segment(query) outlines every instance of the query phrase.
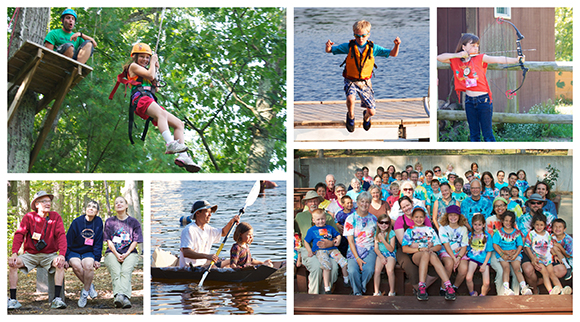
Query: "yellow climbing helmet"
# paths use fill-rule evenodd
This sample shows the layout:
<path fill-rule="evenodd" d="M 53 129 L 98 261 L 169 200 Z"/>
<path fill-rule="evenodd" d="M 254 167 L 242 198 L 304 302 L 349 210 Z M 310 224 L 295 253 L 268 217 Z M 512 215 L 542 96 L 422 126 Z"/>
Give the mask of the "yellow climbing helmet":
<path fill-rule="evenodd" d="M 131 56 L 132 56 L 137 53 L 145 53 L 151 55 L 152 55 L 152 51 L 149 45 L 148 45 L 144 43 L 137 43 L 132 47 Z"/>

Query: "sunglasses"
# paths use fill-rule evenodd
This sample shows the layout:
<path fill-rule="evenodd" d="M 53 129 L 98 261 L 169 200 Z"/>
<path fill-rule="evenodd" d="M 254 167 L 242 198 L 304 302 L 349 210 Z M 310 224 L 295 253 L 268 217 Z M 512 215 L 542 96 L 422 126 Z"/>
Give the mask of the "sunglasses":
<path fill-rule="evenodd" d="M 441 169 L 437 169 L 439 170 L 435 170 L 434 172 L 441 172 Z"/>
<path fill-rule="evenodd" d="M 404 188 L 403 191 L 412 191 L 415 189 L 411 188 Z"/>
<path fill-rule="evenodd" d="M 380 221 L 379 224 L 390 224 L 390 222 L 386 221 Z"/>
<path fill-rule="evenodd" d="M 354 34 L 354 37 L 358 38 L 362 38 L 367 36 L 371 33 L 367 33 L 365 34 Z"/>
<path fill-rule="evenodd" d="M 539 205 L 543 204 L 543 202 L 533 201 L 531 201 L 530 204 L 533 205 Z"/>

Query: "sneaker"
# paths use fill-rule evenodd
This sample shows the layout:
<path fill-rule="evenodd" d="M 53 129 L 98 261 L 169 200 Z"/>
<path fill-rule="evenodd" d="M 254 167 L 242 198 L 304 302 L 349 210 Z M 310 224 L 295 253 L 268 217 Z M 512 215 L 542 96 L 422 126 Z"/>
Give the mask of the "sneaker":
<path fill-rule="evenodd" d="M 557 285 L 552 288 L 552 290 L 548 293 L 551 295 L 558 295 L 564 290 L 559 286 Z"/>
<path fill-rule="evenodd" d="M 67 306 L 65 302 L 59 297 L 55 297 L 52 302 L 51 307 L 53 309 L 65 309 Z"/>
<path fill-rule="evenodd" d="M 419 301 L 423 301 L 428 300 L 428 294 L 425 287 L 420 287 L 417 293 L 417 298 Z"/>
<path fill-rule="evenodd" d="M 388 296 L 396 296 L 396 292 L 390 292 L 389 291 Z"/>
<path fill-rule="evenodd" d="M 354 132 L 354 126 L 355 126 L 354 122 L 354 118 L 352 119 L 350 119 L 347 111 L 346 116 L 346 128 L 348 132 Z"/>
<path fill-rule="evenodd" d="M 521 295 L 533 295 L 533 294 L 532 290 L 527 286 L 529 285 L 526 285 L 522 287 L 520 291 L 521 291 Z"/>
<path fill-rule="evenodd" d="M 120 308 L 124 305 L 123 304 L 124 295 L 119 293 L 115 296 L 114 300 L 114 304 L 116 308 Z"/>
<path fill-rule="evenodd" d="M 377 292 L 373 293 L 373 296 L 382 296 L 382 293 L 380 292 Z"/>
<path fill-rule="evenodd" d="M 8 310 L 18 309 L 22 307 L 22 305 L 17 301 L 19 300 L 13 299 L 8 299 Z"/>
<path fill-rule="evenodd" d="M 94 299 L 98 297 L 98 294 L 96 290 L 95 289 L 93 284 L 90 285 L 89 293 L 89 297 L 92 299 Z"/>
<path fill-rule="evenodd" d="M 184 167 L 188 172 L 194 173 L 200 171 L 200 166 L 194 163 L 192 159 L 188 156 L 182 157 L 181 156 L 174 160 L 174 163 L 180 167 Z"/>
<path fill-rule="evenodd" d="M 572 288 L 569 286 L 565 286 L 562 290 L 560 294 L 563 295 L 567 295 L 572 294 Z"/>
<path fill-rule="evenodd" d="M 473 296 L 478 296 L 478 295 L 477 291 L 473 291 L 468 293 L 470 294 L 468 295 Z"/>
<path fill-rule="evenodd" d="M 570 268 L 568 268 L 565 277 L 564 275 L 564 280 L 570 280 L 572 277 L 572 269 Z"/>
<path fill-rule="evenodd" d="M 504 288 L 504 295 L 507 296 L 511 296 L 515 295 L 514 291 L 510 288 Z"/>
<path fill-rule="evenodd" d="M 371 117 L 367 118 L 369 119 L 365 121 L 366 111 L 367 110 L 363 111 L 363 127 L 365 131 L 369 131 L 369 130 L 371 127 Z"/>
<path fill-rule="evenodd" d="M 188 150 L 188 147 L 181 143 L 177 140 L 171 142 L 166 144 L 166 149 L 165 154 L 174 154 L 184 152 Z"/>
<path fill-rule="evenodd" d="M 127 296 L 123 295 L 122 306 L 123 309 L 130 308 L 131 308 L 132 305 Z"/>
<path fill-rule="evenodd" d="M 453 287 L 447 287 L 445 291 L 445 300 L 452 301 L 456 300 L 456 293 Z"/>
<path fill-rule="evenodd" d="M 440 288 L 439 293 L 440 296 L 445 296 L 446 292 L 445 289 Z"/>
<path fill-rule="evenodd" d="M 82 288 L 80 297 L 78 301 L 78 307 L 83 308 L 85 307 L 87 303 L 87 299 L 89 295 L 89 292 L 83 289 Z"/>

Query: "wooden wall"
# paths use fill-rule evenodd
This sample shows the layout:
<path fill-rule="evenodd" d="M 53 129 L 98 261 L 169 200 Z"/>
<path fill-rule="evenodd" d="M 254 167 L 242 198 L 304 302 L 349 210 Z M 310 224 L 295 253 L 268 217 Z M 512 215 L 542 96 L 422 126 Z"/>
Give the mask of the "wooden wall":
<path fill-rule="evenodd" d="M 462 33 L 467 32 L 474 33 L 480 37 L 481 52 L 487 52 L 502 51 L 502 53 L 492 53 L 489 55 L 505 55 L 515 57 L 515 53 L 504 53 L 505 50 L 516 50 L 515 37 L 515 31 L 508 23 L 498 24 L 493 15 L 493 8 L 438 8 L 437 15 L 437 38 L 438 53 L 453 52 Z M 512 16 L 511 20 L 525 37 L 521 42 L 527 61 L 555 61 L 555 37 L 554 33 L 555 13 L 554 8 L 511 8 Z M 555 98 L 555 72 L 528 72 L 524 85 L 518 92 L 516 104 L 519 108 L 519 112 L 526 112 L 534 105 Z M 522 76 L 522 71 L 488 71 L 488 78 L 493 95 L 494 111 L 499 112 L 505 112 L 508 101 L 504 94 L 506 90 L 515 88 L 521 84 Z M 445 100 L 449 94 L 451 77 L 451 72 L 447 70 L 438 70 L 439 85 L 438 94 L 440 100 Z M 527 49 L 535 49 L 535 51 L 524 51 Z"/>

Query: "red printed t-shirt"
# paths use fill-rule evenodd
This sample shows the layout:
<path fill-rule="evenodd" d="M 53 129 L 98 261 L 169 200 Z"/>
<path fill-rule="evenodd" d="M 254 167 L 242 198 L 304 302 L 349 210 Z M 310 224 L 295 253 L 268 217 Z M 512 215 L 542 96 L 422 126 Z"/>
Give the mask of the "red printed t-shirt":
<path fill-rule="evenodd" d="M 492 94 L 489 88 L 489 85 L 487 81 L 486 74 L 488 64 L 483 62 L 484 53 L 474 56 L 467 62 L 463 61 L 459 58 L 450 59 L 450 65 L 453 72 L 455 89 L 460 100 L 460 92 L 464 92 L 468 89 L 472 91 L 485 92 L 489 94 L 491 101 L 492 99 Z M 465 76 L 467 67 L 469 69 L 469 73 Z"/>

